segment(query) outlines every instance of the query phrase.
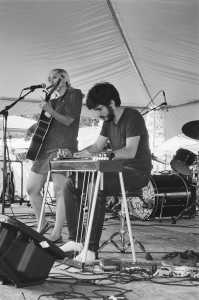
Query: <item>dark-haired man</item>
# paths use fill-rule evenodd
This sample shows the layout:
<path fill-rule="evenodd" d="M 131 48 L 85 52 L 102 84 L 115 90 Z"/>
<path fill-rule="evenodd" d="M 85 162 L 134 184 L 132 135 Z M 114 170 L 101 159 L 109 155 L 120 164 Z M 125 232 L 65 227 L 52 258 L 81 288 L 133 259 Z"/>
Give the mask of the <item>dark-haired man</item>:
<path fill-rule="evenodd" d="M 95 110 L 97 116 L 104 120 L 101 132 L 95 143 L 83 150 L 73 155 L 78 158 L 91 158 L 97 153 L 101 153 L 109 140 L 115 159 L 124 159 L 123 170 L 123 178 L 126 192 L 134 189 L 138 189 L 147 185 L 149 181 L 152 167 L 148 133 L 144 120 L 140 113 L 135 109 L 121 107 L 121 102 L 119 94 L 116 88 L 111 84 L 106 82 L 96 84 L 89 90 L 86 101 L 87 108 Z M 68 190 L 66 206 L 66 215 L 69 232 L 69 242 L 60 248 L 64 251 L 71 251 L 76 249 L 80 251 L 83 247 L 81 241 L 76 238 L 78 220 L 74 220 L 74 216 L 77 215 L 75 200 L 73 192 L 74 185 L 71 178 L 68 178 Z M 101 236 L 105 212 L 105 198 L 99 197 L 97 200 L 91 233 L 88 249 L 86 261 L 94 261 L 96 252 L 99 248 L 99 241 Z M 106 172 L 104 175 L 104 190 L 105 196 L 113 196 L 121 192 L 119 177 L 117 173 L 112 173 Z M 82 260 L 84 250 L 75 259 Z"/>

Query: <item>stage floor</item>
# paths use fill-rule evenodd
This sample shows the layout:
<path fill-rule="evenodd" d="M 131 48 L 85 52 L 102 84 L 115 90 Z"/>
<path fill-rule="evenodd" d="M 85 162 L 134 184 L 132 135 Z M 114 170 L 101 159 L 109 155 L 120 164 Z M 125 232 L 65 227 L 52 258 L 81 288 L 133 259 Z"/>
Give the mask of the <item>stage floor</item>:
<path fill-rule="evenodd" d="M 61 299 L 121 299 L 136 300 L 140 299 L 167 300 L 173 299 L 184 300 L 194 300 L 198 299 L 198 295 L 199 279 L 195 280 L 188 275 L 185 277 L 170 277 L 160 276 L 160 272 L 151 278 L 146 274 L 128 274 L 124 272 L 114 271 L 103 271 L 99 266 L 99 260 L 92 266 L 86 266 L 84 272 L 78 269 L 72 267 L 68 269 L 67 259 L 55 262 L 44 284 L 33 286 L 29 286 L 22 288 L 17 288 L 13 285 L 0 285 L 0 300 L 11 300 Z M 185 217 L 178 220 L 176 224 L 172 224 L 171 218 L 164 218 L 160 224 L 157 218 L 148 221 L 140 220 L 131 220 L 132 230 L 134 238 L 143 245 L 153 258 L 153 261 L 146 261 L 146 255 L 139 246 L 139 243 L 135 243 L 136 256 L 138 263 L 155 264 L 160 271 L 162 257 L 169 252 L 182 252 L 189 250 L 199 253 L 199 244 L 198 240 L 199 230 L 199 218 L 198 211 L 196 216 L 191 218 Z M 24 204 L 20 205 L 16 204 L 12 204 L 12 208 L 5 208 L 5 215 L 13 217 L 31 227 L 36 229 L 36 223 L 32 208 Z M 132 257 L 131 248 L 129 248 L 122 254 L 112 243 L 108 243 L 99 253 L 99 259 L 119 259 L 123 262 L 132 263 Z M 109 238 L 114 233 L 120 230 L 120 222 L 119 218 L 106 220 L 114 215 L 107 213 L 101 240 L 101 244 Z M 52 213 L 47 206 L 46 211 L 48 221 L 54 223 L 54 219 L 52 214 L 56 211 L 54 206 L 50 206 Z M 67 226 L 64 226 L 62 234 L 64 242 L 67 242 L 68 233 Z M 121 243 L 120 237 L 116 236 L 114 240 L 119 247 Z M 128 244 L 128 234 L 125 234 L 126 244 Z M 112 295 L 118 295 L 118 297 L 112 298 L 108 297 Z M 0 205 L 0 213 L 3 208 Z M 198 264 L 198 273 L 199 271 L 199 262 Z M 45 235 L 48 237 L 49 232 Z"/>

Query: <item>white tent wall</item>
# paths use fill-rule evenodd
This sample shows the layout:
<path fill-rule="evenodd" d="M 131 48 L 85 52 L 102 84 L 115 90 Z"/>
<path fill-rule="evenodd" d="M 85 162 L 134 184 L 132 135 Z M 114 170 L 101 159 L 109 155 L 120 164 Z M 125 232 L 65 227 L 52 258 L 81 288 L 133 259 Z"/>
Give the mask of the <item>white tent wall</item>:
<path fill-rule="evenodd" d="M 168 111 L 164 110 L 163 118 L 164 124 L 164 128 L 165 140 L 167 140 L 173 137 L 183 133 L 182 130 L 183 125 L 187 123 L 192 121 L 199 120 L 199 102 L 195 102 L 197 103 L 189 103 L 189 104 L 176 107 L 172 107 L 168 108 Z"/>
<path fill-rule="evenodd" d="M 1 43 L 0 54 L 0 111 L 18 99 L 22 89 L 26 87 L 44 82 L 47 83 L 47 75 L 50 70 L 58 67 L 66 69 L 70 74 L 72 86 L 80 88 L 85 95 L 94 83 L 102 81 L 109 81 L 117 87 L 120 93 L 123 106 L 144 108 L 159 91 L 164 90 L 169 107 L 169 112 L 165 114 L 164 122 L 166 130 L 165 135 L 166 139 L 181 133 L 182 122 L 177 123 L 181 116 L 185 116 L 184 123 L 198 119 L 198 109 L 192 114 L 192 109 L 189 103 L 199 101 L 199 89 L 198 85 L 199 71 L 199 38 L 198 34 L 199 22 L 199 0 L 72 0 L 42 0 L 38 1 L 30 0 L 0 0 L 0 39 Z M 9 110 L 9 115 L 40 113 L 38 104 L 42 95 L 42 90 L 36 90 L 32 95 L 31 93 Z M 165 101 L 161 93 L 153 102 L 155 106 Z M 94 116 L 87 109 L 83 107 L 82 115 Z"/>

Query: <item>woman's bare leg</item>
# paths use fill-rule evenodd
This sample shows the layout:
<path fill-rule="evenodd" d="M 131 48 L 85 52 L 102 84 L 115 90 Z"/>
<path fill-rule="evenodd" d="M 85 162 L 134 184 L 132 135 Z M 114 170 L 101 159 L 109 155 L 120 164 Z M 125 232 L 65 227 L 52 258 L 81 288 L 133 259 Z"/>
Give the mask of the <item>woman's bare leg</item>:
<path fill-rule="evenodd" d="M 43 196 L 42 196 L 41 192 L 44 185 L 46 181 L 47 175 L 48 174 L 37 174 L 31 171 L 28 178 L 27 185 L 26 187 L 29 198 L 30 201 L 33 209 L 36 216 L 37 222 L 39 222 L 42 205 Z M 43 228 L 46 223 L 45 214 L 45 212 L 42 217 L 41 228 Z"/>
<path fill-rule="evenodd" d="M 51 174 L 53 182 L 55 195 L 56 199 L 56 219 L 54 228 L 51 234 L 51 235 L 47 238 L 53 241 L 57 239 L 61 236 L 61 234 L 66 218 L 65 212 L 64 193 L 65 188 L 66 184 L 66 180 L 67 180 L 65 176 L 61 174 L 53 173 L 55 174 Z"/>

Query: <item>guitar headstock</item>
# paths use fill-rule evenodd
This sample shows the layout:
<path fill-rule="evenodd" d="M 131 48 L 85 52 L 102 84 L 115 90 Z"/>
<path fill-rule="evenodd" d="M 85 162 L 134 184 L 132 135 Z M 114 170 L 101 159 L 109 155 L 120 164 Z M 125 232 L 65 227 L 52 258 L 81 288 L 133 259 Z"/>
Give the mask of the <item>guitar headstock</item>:
<path fill-rule="evenodd" d="M 52 88 L 48 94 L 46 96 L 45 101 L 48 102 L 49 101 L 51 96 L 55 90 L 56 90 L 59 85 L 61 81 L 60 77 L 57 82 Z"/>

